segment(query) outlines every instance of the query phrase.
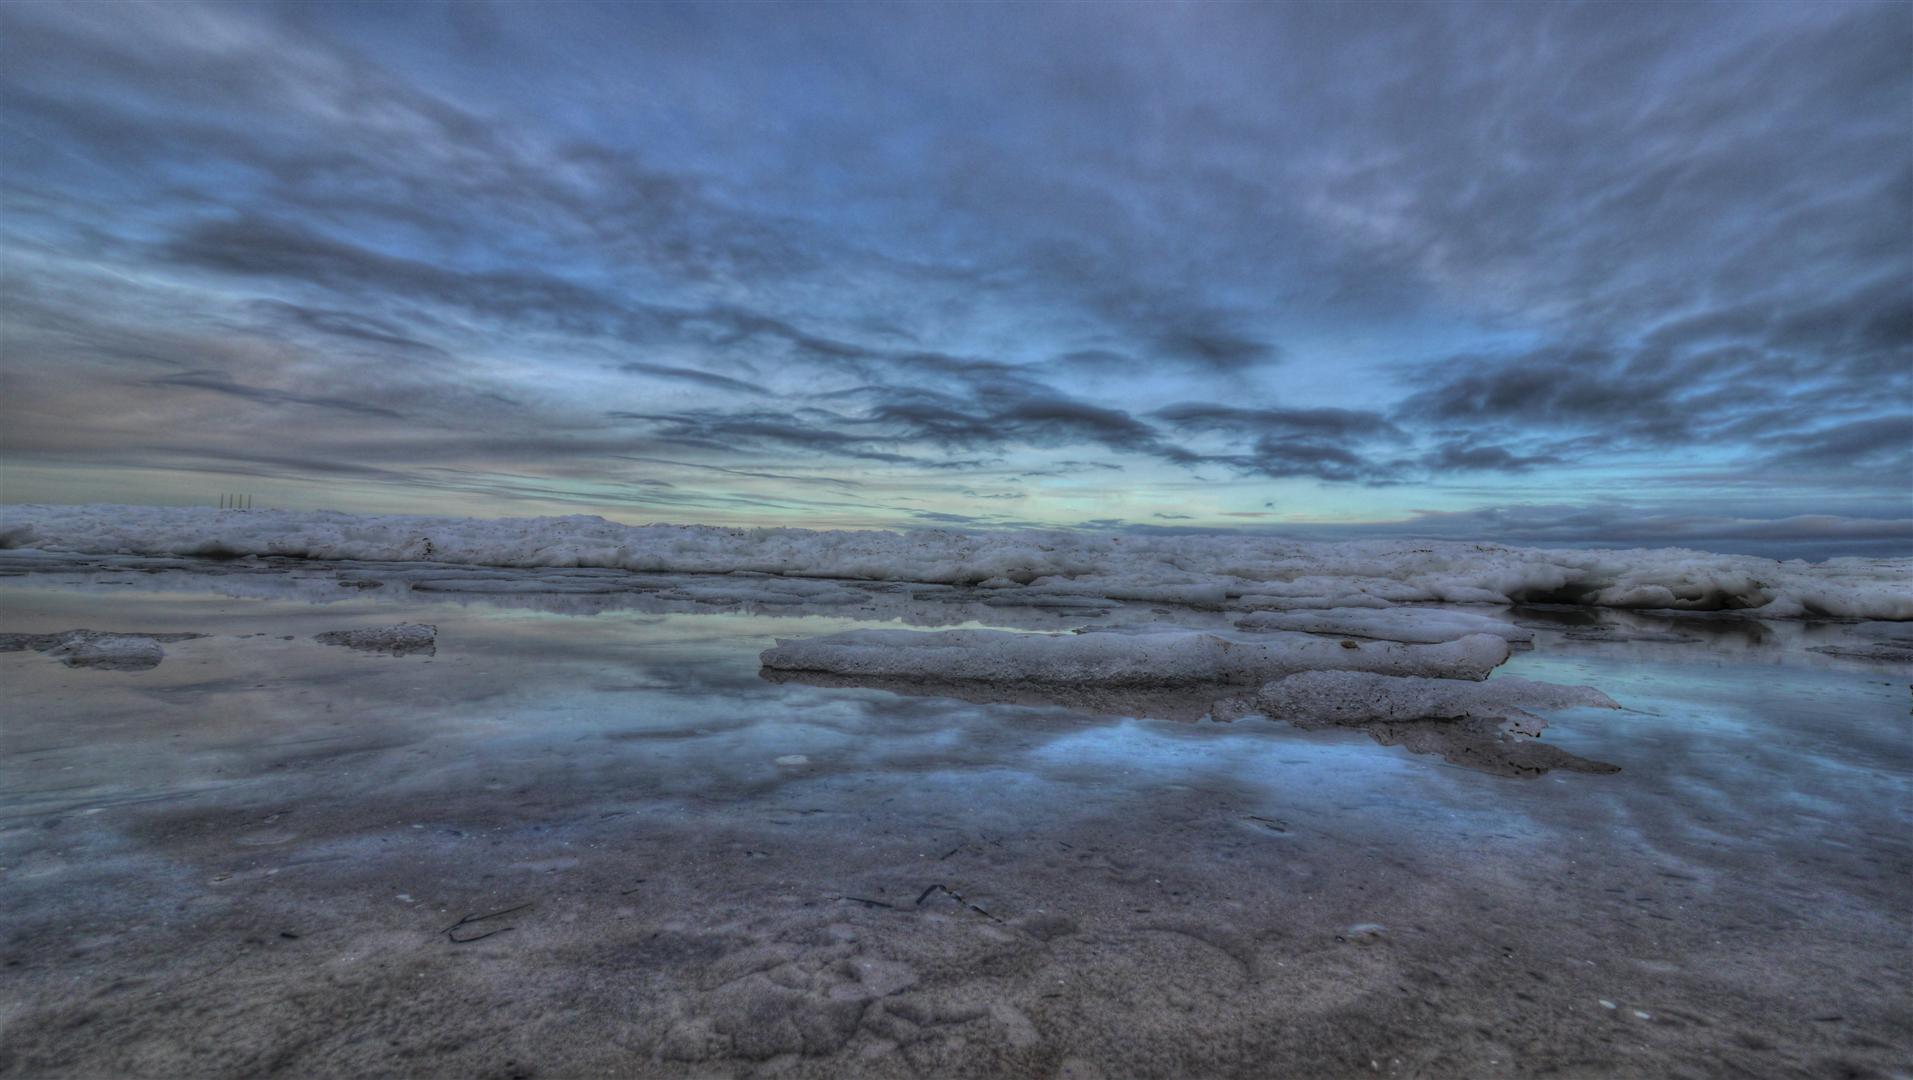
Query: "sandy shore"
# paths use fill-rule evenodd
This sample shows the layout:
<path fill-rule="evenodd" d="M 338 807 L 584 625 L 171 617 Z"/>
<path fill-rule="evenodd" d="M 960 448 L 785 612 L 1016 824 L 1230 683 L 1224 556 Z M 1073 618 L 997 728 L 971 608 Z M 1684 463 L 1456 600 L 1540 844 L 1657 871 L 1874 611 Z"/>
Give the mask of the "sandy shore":
<path fill-rule="evenodd" d="M 182 633 L 146 671 L 93 670 L 30 649 L 0 655 L 10 702 L 0 740 L 0 909 L 0 1075 L 905 1076 L 1661 1075 L 1895 1076 L 1913 1063 L 1907 685 L 1897 667 L 1810 650 L 1813 628 L 1529 612 L 1541 638 L 1507 672 L 1600 686 L 1627 708 L 1557 714 L 1545 744 L 1622 770 L 1500 777 L 1347 730 L 1306 731 L 1261 720 L 1190 723 L 760 679 L 755 656 L 776 637 L 875 625 L 850 612 L 538 611 L 539 602 L 327 587 L 324 597 L 182 570 L 151 577 L 98 569 L 0 582 L 0 630 Z M 402 622 L 436 626 L 435 649 L 397 655 L 325 644 L 314 635 Z M 981 608 L 1011 626 L 1067 617 Z"/>

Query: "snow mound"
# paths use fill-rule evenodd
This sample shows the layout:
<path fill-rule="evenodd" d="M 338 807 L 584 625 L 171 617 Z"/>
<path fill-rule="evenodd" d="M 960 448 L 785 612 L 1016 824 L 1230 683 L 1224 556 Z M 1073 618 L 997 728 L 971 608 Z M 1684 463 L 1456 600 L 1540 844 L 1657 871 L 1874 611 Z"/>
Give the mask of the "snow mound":
<path fill-rule="evenodd" d="M 1455 640 L 1476 633 L 1492 634 L 1513 642 L 1533 642 L 1534 632 L 1505 621 L 1472 612 L 1418 608 L 1400 608 L 1381 610 L 1361 608 L 1332 608 L 1315 611 L 1257 611 L 1237 620 L 1236 627 L 1247 630 L 1280 630 L 1405 642 L 1436 643 Z"/>
<path fill-rule="evenodd" d="M 784 640 L 760 656 L 763 666 L 774 671 L 802 671 L 871 678 L 1141 687 L 1194 683 L 1257 683 L 1295 672 L 1327 669 L 1480 679 L 1509 657 L 1509 644 L 1500 637 L 1479 634 L 1435 645 L 1341 641 L 1301 634 L 1274 634 L 1243 641 L 1200 631 L 1178 630 L 1137 633 L 1034 634 L 991 630 L 941 631 L 865 630 L 799 640 Z"/>
<path fill-rule="evenodd" d="M 394 626 L 325 632 L 315 635 L 314 639 L 322 644 L 342 646 L 361 651 L 384 653 L 399 656 L 421 653 L 435 656 L 436 628 L 429 624 L 398 624 Z"/>
<path fill-rule="evenodd" d="M 1024 530 L 983 533 L 931 530 L 896 533 L 620 524 L 597 517 L 470 519 L 283 511 L 224 512 L 207 507 L 0 506 L 0 536 L 10 545 L 81 553 L 429 562 L 519 568 L 591 567 L 692 574 L 752 573 L 785 577 L 938 583 L 1066 596 L 1232 610 L 1299 610 L 1419 604 L 1558 603 L 1620 608 L 1751 611 L 1765 617 L 1822 616 L 1913 621 L 1913 559 L 1836 559 L 1816 564 L 1672 549 L 1538 550 L 1479 543 L 1380 540 L 1340 543 L 1304 543 L 1263 536 L 1221 535 L 1160 537 Z"/>

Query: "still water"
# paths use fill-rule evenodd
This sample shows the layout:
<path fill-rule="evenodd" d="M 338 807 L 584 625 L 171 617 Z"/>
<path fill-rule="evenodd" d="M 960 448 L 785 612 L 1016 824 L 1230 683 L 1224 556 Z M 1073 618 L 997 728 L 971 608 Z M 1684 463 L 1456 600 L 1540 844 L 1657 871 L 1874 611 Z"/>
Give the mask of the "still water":
<path fill-rule="evenodd" d="M 761 678 L 756 655 L 779 638 L 894 625 L 1050 628 L 1166 619 L 1192 626 L 1222 617 L 1181 611 L 1052 612 L 901 595 L 830 608 L 738 601 L 686 587 L 675 599 L 507 588 L 480 594 L 338 584 L 364 568 L 167 565 L 25 573 L 0 580 L 0 632 L 183 633 L 144 671 L 77 665 L 31 648 L 0 654 L 0 1075 L 450 1074 L 1227 1076 L 1312 1075 L 1904 1075 L 1913 1064 L 1912 728 L 1905 666 L 1857 656 L 1903 628 L 1534 610 L 1513 613 L 1541 634 L 1503 673 L 1601 687 L 1625 709 L 1556 712 L 1542 742 L 1617 771 L 1500 775 L 1350 730 L 1304 730 L 1259 719 L 1196 722 Z M 435 625 L 433 647 L 397 654 L 320 643 L 315 635 L 399 623 Z"/>

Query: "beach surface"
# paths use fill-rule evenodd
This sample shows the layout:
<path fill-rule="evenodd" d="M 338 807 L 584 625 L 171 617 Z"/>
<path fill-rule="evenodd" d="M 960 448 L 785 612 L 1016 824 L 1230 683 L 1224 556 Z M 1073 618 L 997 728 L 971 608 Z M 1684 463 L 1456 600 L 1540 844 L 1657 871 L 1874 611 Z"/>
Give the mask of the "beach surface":
<path fill-rule="evenodd" d="M 0 583 L 0 675 L 10 699 L 0 737 L 0 1075 L 895 1076 L 1897 1076 L 1913 1062 L 1913 963 L 1908 937 L 1912 770 L 1906 624 L 1537 606 L 1431 609 L 1502 621 L 1520 646 L 1495 676 L 1597 688 L 1621 707 L 1548 709 L 1541 756 L 1496 757 L 1506 735 L 1448 736 L 1429 724 L 1314 725 L 1169 707 L 1141 690 L 902 684 L 767 670 L 759 657 L 779 642 L 880 629 L 1139 633 L 1163 626 L 1240 635 L 1239 612 L 1107 601 L 1107 607 L 1007 603 L 992 590 L 957 587 L 935 598 L 864 584 L 814 603 L 715 577 L 586 571 L 555 588 L 550 570 L 436 576 L 406 564 L 66 555 L 13 559 Z"/>

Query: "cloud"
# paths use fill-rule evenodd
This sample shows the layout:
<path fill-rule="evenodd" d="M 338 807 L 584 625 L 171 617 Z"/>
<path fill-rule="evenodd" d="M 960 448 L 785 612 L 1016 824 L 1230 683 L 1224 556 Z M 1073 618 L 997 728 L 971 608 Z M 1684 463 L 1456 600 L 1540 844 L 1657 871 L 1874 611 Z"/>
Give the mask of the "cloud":
<path fill-rule="evenodd" d="M 247 307 L 265 318 L 331 338 L 359 344 L 377 353 L 389 355 L 391 351 L 417 353 L 441 358 L 449 355 L 442 349 L 407 333 L 396 324 L 368 315 L 332 309 L 313 308 L 276 300 L 261 299 L 250 302 Z"/>
<path fill-rule="evenodd" d="M 639 504 L 869 524 L 934 512 L 976 517 L 1014 481 L 1030 521 L 1101 519 L 1135 492 L 1207 491 L 1348 515 L 1387 507 L 1561 505 L 1560 490 L 1644 491 L 1700 503 L 1730 492 L 1851 522 L 1904 503 L 1913 434 L 1913 147 L 1904 136 L 1913 27 L 1900 5 L 1136 6 L 1103 14 L 1031 6 L 985 20 L 965 6 L 916 5 L 883 19 L 843 19 L 813 8 L 520 6 L 435 10 L 429 7 L 1 4 L 0 137 L 7 139 L 7 452 L 99 471 L 140 468 L 158 450 L 185 469 L 262 468 L 352 494 L 343 477 L 503 511 L 528 496 L 570 506 Z M 1620 518 L 1574 515 L 1584 536 L 1632 528 Z M 268 442 L 282 461 L 248 464 Z"/>
<path fill-rule="evenodd" d="M 1879 469 L 1886 477 L 1897 477 L 1903 481 L 1913 474 L 1913 414 L 1902 413 L 1849 422 L 1826 428 L 1786 435 L 1777 440 L 1782 446 L 1769 459 L 1773 464 L 1793 467 L 1835 465 L 1845 468 Z"/>
<path fill-rule="evenodd" d="M 1443 443 L 1422 458 L 1422 465 L 1436 472 L 1471 471 L 1524 472 L 1539 466 L 1562 464 L 1563 458 L 1553 454 L 1521 455 L 1501 446 L 1479 444 L 1463 439 Z"/>
<path fill-rule="evenodd" d="M 1153 416 L 1180 430 L 1302 434 L 1331 438 L 1383 438 L 1399 440 L 1406 437 L 1402 430 L 1378 412 L 1335 408 L 1248 408 L 1217 403 L 1189 402 L 1164 407 L 1153 412 Z"/>
<path fill-rule="evenodd" d="M 203 390 L 268 404 L 293 404 L 398 420 L 406 418 L 402 412 L 349 399 L 309 396 L 236 383 L 225 372 L 206 370 L 185 373 L 149 380 L 146 385 L 156 387 L 170 387 Z"/>
<path fill-rule="evenodd" d="M 621 371 L 664 379 L 694 382 L 712 388 L 754 396 L 766 393 L 762 387 L 741 380 L 696 369 L 627 361 L 619 366 Z"/>

